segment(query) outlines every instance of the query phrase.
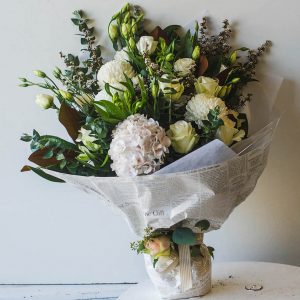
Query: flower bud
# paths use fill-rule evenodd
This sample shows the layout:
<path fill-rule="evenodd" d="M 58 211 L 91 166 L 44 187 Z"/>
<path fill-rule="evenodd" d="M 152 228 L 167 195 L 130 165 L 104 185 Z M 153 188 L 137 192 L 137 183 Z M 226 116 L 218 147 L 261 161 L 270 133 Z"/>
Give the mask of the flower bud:
<path fill-rule="evenodd" d="M 218 97 L 221 98 L 222 98 L 226 95 L 227 91 L 227 86 L 222 86 L 219 91 L 218 93 Z"/>
<path fill-rule="evenodd" d="M 135 40 L 131 37 L 130 37 L 129 41 L 129 45 L 131 49 L 134 49 L 136 46 Z"/>
<path fill-rule="evenodd" d="M 137 24 L 135 20 L 134 19 L 132 20 L 131 29 L 133 34 L 136 34 L 138 27 L 137 29 Z"/>
<path fill-rule="evenodd" d="M 197 60 L 200 56 L 200 46 L 198 45 L 196 46 L 195 47 L 192 53 L 192 59 Z"/>
<path fill-rule="evenodd" d="M 128 3 L 124 5 L 121 10 L 121 13 L 124 13 L 128 11 L 130 7 L 129 3 Z"/>
<path fill-rule="evenodd" d="M 44 109 L 48 109 L 52 107 L 54 99 L 52 96 L 44 94 L 38 94 L 35 101 L 37 105 Z"/>
<path fill-rule="evenodd" d="M 62 73 L 60 69 L 57 67 L 55 67 L 53 71 L 53 74 L 55 78 L 60 78 L 61 73 Z"/>
<path fill-rule="evenodd" d="M 237 51 L 235 51 L 231 54 L 230 59 L 231 63 L 234 64 L 236 62 L 237 58 Z"/>
<path fill-rule="evenodd" d="M 123 21 L 125 22 L 123 23 L 128 23 L 128 22 L 130 18 L 130 12 L 127 12 L 125 16 Z"/>
<path fill-rule="evenodd" d="M 20 77 L 19 80 L 22 82 L 27 82 L 27 79 L 25 78 Z"/>
<path fill-rule="evenodd" d="M 69 101 L 73 100 L 73 96 L 72 94 L 68 92 L 63 90 L 59 90 L 59 92 L 64 99 Z"/>
<path fill-rule="evenodd" d="M 20 87 L 28 87 L 30 85 L 26 83 L 22 83 L 24 84 L 19 84 Z"/>
<path fill-rule="evenodd" d="M 108 32 L 111 39 L 111 40 L 115 41 L 118 37 L 119 36 L 118 27 L 117 25 L 111 23 L 109 26 Z"/>
<path fill-rule="evenodd" d="M 43 71 L 39 70 L 35 70 L 34 72 L 33 70 L 34 75 L 36 75 L 38 77 L 45 78 L 46 76 L 46 75 Z"/>
<path fill-rule="evenodd" d="M 166 60 L 167 62 L 168 60 L 168 62 L 173 60 L 174 58 L 174 54 L 170 53 L 168 55 L 167 53 Z"/>
<path fill-rule="evenodd" d="M 124 37 L 128 37 L 130 33 L 131 29 L 130 25 L 128 24 L 123 23 L 121 26 L 121 32 Z"/>

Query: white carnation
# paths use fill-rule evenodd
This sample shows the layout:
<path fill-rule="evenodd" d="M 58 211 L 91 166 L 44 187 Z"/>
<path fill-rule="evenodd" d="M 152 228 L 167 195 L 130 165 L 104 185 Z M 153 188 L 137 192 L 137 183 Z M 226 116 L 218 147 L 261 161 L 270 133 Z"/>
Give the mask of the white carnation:
<path fill-rule="evenodd" d="M 132 67 L 129 62 L 123 61 L 113 60 L 104 64 L 100 69 L 97 76 L 98 81 L 101 88 L 103 89 L 105 85 L 105 83 L 107 83 L 116 88 L 124 90 L 126 88 L 119 82 L 123 82 L 126 81 L 125 74 L 124 76 L 125 73 L 127 77 L 132 78 L 136 75 Z"/>
<path fill-rule="evenodd" d="M 174 71 L 178 73 L 181 76 L 186 76 L 190 74 L 192 70 L 196 67 L 196 64 L 194 60 L 190 58 L 180 58 L 182 59 L 178 59 L 174 64 Z"/>
<path fill-rule="evenodd" d="M 118 51 L 116 51 L 114 58 L 114 60 L 119 61 L 129 61 L 129 57 L 127 51 L 128 53 L 128 49 L 129 48 L 125 47 L 124 48 Z"/>
<path fill-rule="evenodd" d="M 188 101 L 186 108 L 185 120 L 190 121 L 194 121 L 200 128 L 203 124 L 202 121 L 207 119 L 210 110 L 215 110 L 218 106 L 219 110 L 219 118 L 224 118 L 228 113 L 227 108 L 224 101 L 219 98 L 205 94 L 196 94 L 192 99 Z"/>
<path fill-rule="evenodd" d="M 168 148 L 171 144 L 170 140 L 166 135 L 165 130 L 153 119 L 147 119 L 144 115 L 136 114 L 130 116 L 122 122 L 118 124 L 113 134 L 113 138 L 110 145 L 109 154 L 110 157 L 113 162 L 111 165 L 112 170 L 116 172 L 117 176 L 133 176 L 152 173 L 159 169 L 160 165 L 163 164 L 165 153 L 168 153 Z"/>

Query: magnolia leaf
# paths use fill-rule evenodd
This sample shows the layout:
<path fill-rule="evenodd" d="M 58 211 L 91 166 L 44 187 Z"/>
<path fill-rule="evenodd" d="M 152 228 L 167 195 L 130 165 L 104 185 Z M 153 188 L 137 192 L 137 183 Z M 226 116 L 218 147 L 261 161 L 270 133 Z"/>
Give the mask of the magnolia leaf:
<path fill-rule="evenodd" d="M 206 71 L 208 67 L 208 62 L 207 58 L 203 55 L 201 55 L 199 59 L 199 65 L 198 72 L 198 76 L 202 76 Z"/>
<path fill-rule="evenodd" d="M 156 26 L 150 33 L 150 37 L 151 35 L 154 39 L 154 40 L 158 41 L 160 39 L 158 38 L 162 38 L 166 41 L 167 45 L 169 43 L 169 39 L 167 34 L 160 26 Z"/>
<path fill-rule="evenodd" d="M 29 171 L 33 171 L 33 172 L 47 180 L 54 182 L 60 183 L 64 183 L 65 181 L 54 176 L 48 174 L 39 168 L 35 168 L 30 166 L 25 165 L 21 170 L 21 172 Z"/>
<path fill-rule="evenodd" d="M 78 131 L 80 130 L 82 123 L 82 119 L 79 113 L 74 109 L 64 103 L 62 103 L 59 112 L 59 121 L 63 124 L 71 138 L 75 141 L 77 139 L 78 135 Z"/>
<path fill-rule="evenodd" d="M 210 222 L 207 220 L 202 220 L 198 222 L 195 225 L 195 227 L 198 227 L 203 233 L 203 231 L 207 231 L 208 230 L 210 226 Z"/>
<path fill-rule="evenodd" d="M 58 160 L 54 157 L 48 157 L 50 158 L 44 157 L 48 152 L 50 149 L 49 150 L 46 146 L 45 148 L 37 150 L 30 155 L 28 159 L 32 162 L 42 167 L 47 167 L 58 164 Z"/>
<path fill-rule="evenodd" d="M 222 56 L 220 55 L 215 55 L 217 56 L 212 56 L 208 58 L 208 67 L 206 71 L 206 75 L 209 77 L 215 77 L 220 71 L 222 63 Z"/>
<path fill-rule="evenodd" d="M 180 227 L 175 229 L 172 235 L 172 239 L 174 243 L 178 244 L 182 244 L 191 245 L 195 244 L 196 240 L 196 236 L 194 232 L 189 228 L 184 227 Z"/>

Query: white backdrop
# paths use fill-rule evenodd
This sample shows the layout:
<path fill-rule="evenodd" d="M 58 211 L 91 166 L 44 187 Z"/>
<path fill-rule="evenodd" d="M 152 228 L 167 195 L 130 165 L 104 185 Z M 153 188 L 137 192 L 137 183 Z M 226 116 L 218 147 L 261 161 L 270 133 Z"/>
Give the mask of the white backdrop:
<path fill-rule="evenodd" d="M 111 17 L 125 2 L 118 0 L 25 0 L 7 0 L 1 2 L 1 24 L 0 73 L 1 91 L 0 102 L 1 118 L 0 161 L 1 165 L 0 194 L 0 283 L 74 283 L 138 281 L 145 276 L 142 259 L 129 251 L 129 242 L 135 239 L 125 223 L 103 206 L 97 198 L 83 193 L 63 184 L 54 184 L 44 181 L 33 174 L 18 173 L 29 154 L 28 145 L 19 141 L 19 136 L 24 132 L 30 133 L 33 127 L 42 133 L 67 135 L 56 119 L 55 113 L 47 111 L 43 112 L 35 105 L 34 99 L 37 89 L 22 89 L 17 87 L 17 77 L 30 74 L 31 70 L 40 69 L 50 72 L 55 65 L 62 65 L 57 51 L 78 53 L 79 40 L 74 35 L 75 29 L 69 20 L 74 9 L 84 9 L 93 19 L 97 19 L 97 27 L 103 42 L 107 43 L 105 27 Z M 299 179 L 300 161 L 299 157 L 300 149 L 300 55 L 300 5 L 298 0 L 253 0 L 249 1 L 231 0 L 172 0 L 136 0 L 135 3 L 143 6 L 149 19 L 162 25 L 177 23 L 184 25 L 207 8 L 214 17 L 214 21 L 222 21 L 225 17 L 238 24 L 237 41 L 254 48 L 268 38 L 275 42 L 270 54 L 261 66 L 285 78 L 278 100 L 278 106 L 285 112 L 275 137 L 268 166 L 255 191 L 246 202 L 237 208 L 221 230 L 208 234 L 206 242 L 216 248 L 216 261 L 239 260 L 260 260 L 300 265 L 300 188 Z"/>

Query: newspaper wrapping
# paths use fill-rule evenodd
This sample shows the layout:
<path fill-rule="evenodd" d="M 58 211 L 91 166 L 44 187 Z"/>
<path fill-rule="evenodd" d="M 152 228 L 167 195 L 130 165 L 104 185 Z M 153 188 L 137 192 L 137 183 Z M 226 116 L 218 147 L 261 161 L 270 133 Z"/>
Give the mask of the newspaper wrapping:
<path fill-rule="evenodd" d="M 265 89 L 258 88 L 254 93 L 255 97 L 246 111 L 250 125 L 249 138 L 237 143 L 230 148 L 218 140 L 213 141 L 184 157 L 172 164 L 151 175 L 132 177 L 91 177 L 77 176 L 46 170 L 50 174 L 59 178 L 87 192 L 95 192 L 103 202 L 126 220 L 132 230 L 139 236 L 143 236 L 144 228 L 150 226 L 154 228 L 169 228 L 181 222 L 189 222 L 192 228 L 197 221 L 207 219 L 210 223 L 210 230 L 218 229 L 225 222 L 236 206 L 243 202 L 254 189 L 258 180 L 266 165 L 272 137 L 278 121 L 272 114 L 274 103 L 279 89 L 282 82 L 282 78 L 271 76 L 260 76 Z M 205 287 L 195 285 L 201 282 L 209 282 L 206 286 L 210 286 L 210 271 L 202 273 L 200 265 L 205 263 L 190 257 L 191 280 L 187 280 L 185 288 L 180 276 L 180 262 L 173 266 L 169 273 L 150 270 L 150 257 L 146 257 L 146 264 L 149 275 L 165 299 L 173 299 L 186 298 L 195 295 L 205 294 Z M 201 248 L 205 249 L 205 245 L 201 244 Z M 190 289 L 184 290 L 189 285 Z"/>

